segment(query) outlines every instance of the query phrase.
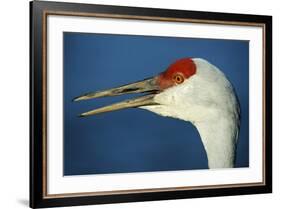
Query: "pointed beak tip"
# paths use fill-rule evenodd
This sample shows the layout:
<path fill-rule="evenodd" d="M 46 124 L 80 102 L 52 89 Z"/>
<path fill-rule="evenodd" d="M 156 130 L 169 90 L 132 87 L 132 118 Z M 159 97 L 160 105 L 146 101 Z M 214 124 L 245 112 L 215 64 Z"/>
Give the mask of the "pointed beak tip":
<path fill-rule="evenodd" d="M 75 97 L 72 101 L 75 102 L 86 100 L 87 100 L 90 98 L 88 97 L 84 95 L 84 96 Z"/>
<path fill-rule="evenodd" d="M 72 98 L 72 102 L 75 102 L 83 100 L 83 97 L 79 96 L 81 97 L 75 97 L 73 100 Z"/>
<path fill-rule="evenodd" d="M 76 97 L 72 99 L 72 103 L 73 102 L 79 101 L 79 98 L 81 97 Z"/>

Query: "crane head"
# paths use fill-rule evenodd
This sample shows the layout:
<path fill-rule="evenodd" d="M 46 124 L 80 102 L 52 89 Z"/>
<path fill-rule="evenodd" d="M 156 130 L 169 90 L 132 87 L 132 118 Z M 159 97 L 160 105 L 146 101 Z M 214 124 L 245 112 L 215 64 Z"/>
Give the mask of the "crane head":
<path fill-rule="evenodd" d="M 193 123 L 205 121 L 216 122 L 218 118 L 223 116 L 227 117 L 233 115 L 239 115 L 239 104 L 233 88 L 231 84 L 222 72 L 216 67 L 205 60 L 200 58 L 182 58 L 173 63 L 163 72 L 153 77 L 140 81 L 118 87 L 105 90 L 88 93 L 74 99 L 74 101 L 80 101 L 103 97 L 116 96 L 126 94 L 139 93 L 143 93 L 144 95 L 136 98 L 130 99 L 85 112 L 80 115 L 82 117 L 129 108 L 138 108 L 145 109 L 160 115 L 179 119 Z"/>
<path fill-rule="evenodd" d="M 155 106 L 162 105 L 155 98 L 155 97 L 168 89 L 179 85 L 183 85 L 183 83 L 196 73 L 196 66 L 191 58 L 182 58 L 173 63 L 163 72 L 151 78 L 118 87 L 105 90 L 101 91 L 91 92 L 75 98 L 74 101 L 79 101 L 86 100 L 103 97 L 123 95 L 124 94 L 140 93 L 144 93 L 146 95 L 136 98 L 127 100 L 96 109 L 80 114 L 81 117 L 93 115 L 101 113 L 119 110 L 126 108 L 132 108 L 139 107 L 141 108 L 151 106 Z"/>

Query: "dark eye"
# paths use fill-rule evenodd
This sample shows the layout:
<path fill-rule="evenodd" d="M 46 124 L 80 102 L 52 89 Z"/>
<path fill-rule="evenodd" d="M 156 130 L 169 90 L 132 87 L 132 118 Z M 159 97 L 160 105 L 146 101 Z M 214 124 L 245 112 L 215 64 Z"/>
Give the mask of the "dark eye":
<path fill-rule="evenodd" d="M 173 78 L 174 82 L 178 83 L 176 84 L 180 84 L 184 81 L 184 77 L 182 75 L 178 74 L 174 75 Z"/>

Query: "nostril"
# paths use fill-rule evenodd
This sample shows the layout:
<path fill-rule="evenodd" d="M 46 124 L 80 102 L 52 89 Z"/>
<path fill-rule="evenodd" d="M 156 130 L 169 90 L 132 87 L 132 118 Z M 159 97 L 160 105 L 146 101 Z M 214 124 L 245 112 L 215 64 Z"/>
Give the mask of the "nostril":
<path fill-rule="evenodd" d="M 139 90 L 139 88 L 127 88 L 122 90 L 123 93 L 135 91 Z"/>

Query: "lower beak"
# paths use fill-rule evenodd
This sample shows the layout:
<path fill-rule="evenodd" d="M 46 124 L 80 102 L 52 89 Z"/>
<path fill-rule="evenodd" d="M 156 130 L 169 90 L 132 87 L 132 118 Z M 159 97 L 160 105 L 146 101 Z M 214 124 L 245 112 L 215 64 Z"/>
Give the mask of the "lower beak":
<path fill-rule="evenodd" d="M 93 115 L 101 113 L 109 112 L 123 109 L 128 108 L 133 108 L 143 106 L 153 105 L 157 105 L 159 104 L 154 101 L 154 96 L 159 92 L 159 88 L 156 81 L 158 77 L 153 77 L 155 78 L 152 78 L 137 82 L 106 90 L 88 93 L 84 95 L 78 97 L 73 100 L 75 101 L 79 101 L 86 100 L 103 97 L 123 95 L 123 94 L 142 93 L 146 93 L 146 95 L 139 97 L 112 104 L 110 105 L 99 108 L 83 113 L 80 115 L 81 117 Z"/>

